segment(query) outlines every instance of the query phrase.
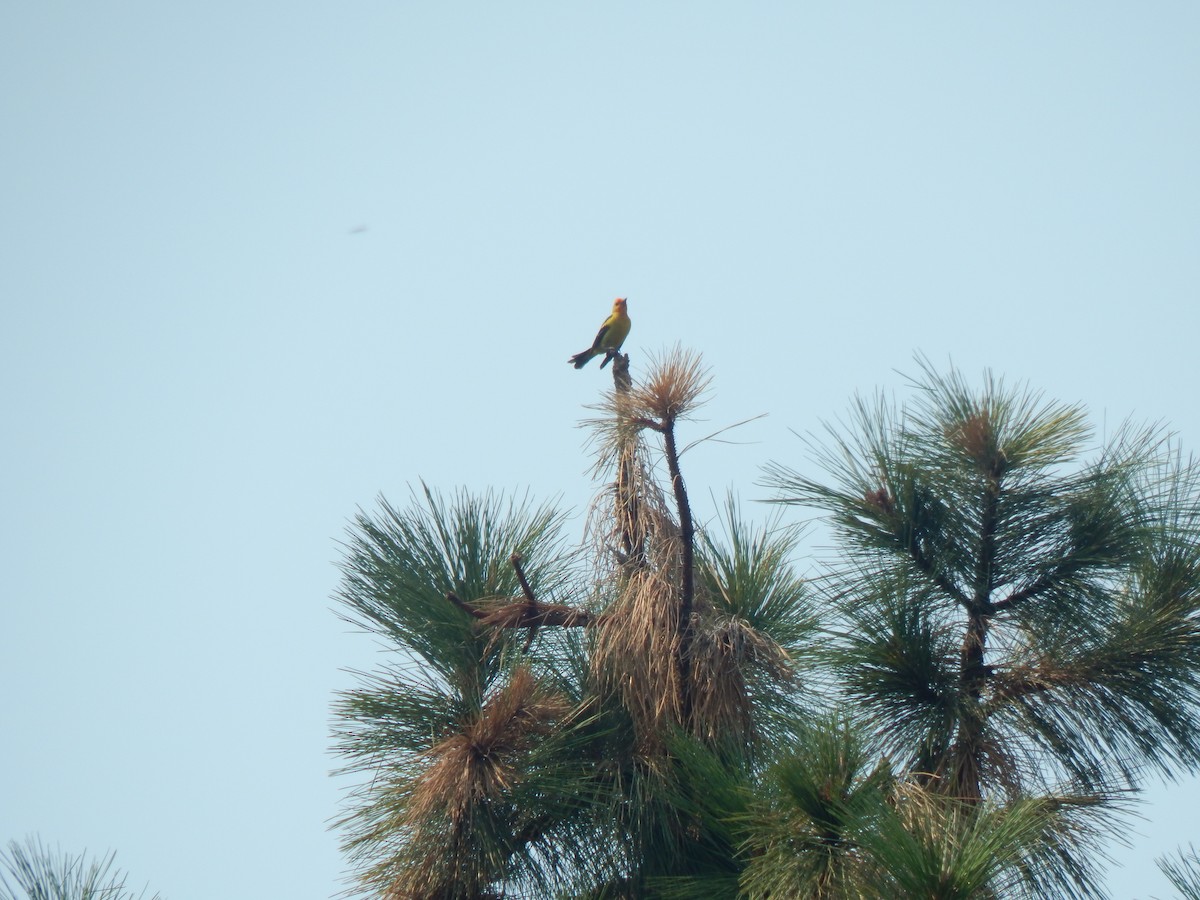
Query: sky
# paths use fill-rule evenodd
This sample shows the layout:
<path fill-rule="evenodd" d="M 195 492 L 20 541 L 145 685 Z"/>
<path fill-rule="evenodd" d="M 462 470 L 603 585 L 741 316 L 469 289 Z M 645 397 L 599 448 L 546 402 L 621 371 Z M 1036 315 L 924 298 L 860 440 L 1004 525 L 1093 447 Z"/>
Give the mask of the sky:
<path fill-rule="evenodd" d="M 117 865 L 172 900 L 332 897 L 346 886 L 335 829 L 346 785 L 330 775 L 330 701 L 383 659 L 379 645 L 337 617 L 339 544 L 353 515 L 383 497 L 403 506 L 415 484 L 559 499 L 583 539 L 583 514 L 596 488 L 579 423 L 607 385 L 607 373 L 565 365 L 590 340 L 616 295 L 629 297 L 633 375 L 674 345 L 701 352 L 714 381 L 705 416 L 680 432 L 684 442 L 761 413 L 766 415 L 686 454 L 683 472 L 703 522 L 732 490 L 763 519 L 762 465 L 772 461 L 815 473 L 799 437 L 842 415 L 856 392 L 905 392 L 917 352 L 979 380 L 985 369 L 1089 410 L 1100 435 L 1126 420 L 1165 423 L 1188 453 L 1200 450 L 1195 384 L 1200 268 L 1200 5 L 1184 3 L 467 2 L 42 2 L 0 4 L 0 347 L 4 432 L 0 448 L 0 692 L 0 842 L 34 833 L 69 852 L 116 850 Z M 1107 882 L 1117 900 L 1172 896 L 1152 859 L 1199 837 L 1200 780 L 1151 785 Z"/>

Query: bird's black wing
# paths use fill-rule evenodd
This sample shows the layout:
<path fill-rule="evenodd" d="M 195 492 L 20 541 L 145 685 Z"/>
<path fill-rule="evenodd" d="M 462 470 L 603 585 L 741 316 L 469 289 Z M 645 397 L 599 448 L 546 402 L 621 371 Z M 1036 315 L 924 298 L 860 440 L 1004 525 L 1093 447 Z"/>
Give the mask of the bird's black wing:
<path fill-rule="evenodd" d="M 593 342 L 592 349 L 598 350 L 602 348 L 602 341 L 610 328 L 610 324 L 605 324 L 599 330 Z"/>

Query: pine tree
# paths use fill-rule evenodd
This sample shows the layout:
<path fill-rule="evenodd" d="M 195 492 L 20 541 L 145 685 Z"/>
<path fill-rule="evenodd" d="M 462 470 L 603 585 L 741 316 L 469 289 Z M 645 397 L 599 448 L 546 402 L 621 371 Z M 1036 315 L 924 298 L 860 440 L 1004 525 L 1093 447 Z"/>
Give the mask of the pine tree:
<path fill-rule="evenodd" d="M 697 527 L 682 472 L 679 428 L 699 405 L 709 383 L 698 357 L 675 350 L 634 385 L 626 356 L 615 357 L 614 384 L 589 424 L 601 483 L 583 550 L 566 539 L 563 514 L 551 506 L 421 488 L 403 509 L 385 502 L 357 518 L 346 545 L 341 595 L 348 619 L 369 629 L 395 653 L 338 701 L 338 751 L 360 781 L 341 826 L 362 892 L 388 898 L 544 897 L 669 898 L 1101 896 L 1094 850 L 1146 770 L 1173 777 L 1199 761 L 1197 474 L 1157 433 L 1123 430 L 1088 462 L 1081 460 L 1089 434 L 1081 412 L 987 378 L 981 392 L 925 366 L 916 404 L 904 409 L 860 400 L 851 430 L 818 447 L 830 484 L 777 465 L 767 475 L 780 503 L 809 505 L 828 513 L 840 543 L 826 573 L 807 583 L 793 570 L 800 534 L 777 518 L 754 528 L 731 501 L 719 525 Z"/>
<path fill-rule="evenodd" d="M 158 893 L 148 898 L 145 888 L 139 892 L 126 887 L 127 876 L 114 868 L 115 852 L 100 858 L 89 858 L 86 853 L 75 856 L 45 846 L 38 837 L 29 837 L 24 844 L 10 840 L 6 850 L 0 851 L 0 900 L 163 900 Z"/>

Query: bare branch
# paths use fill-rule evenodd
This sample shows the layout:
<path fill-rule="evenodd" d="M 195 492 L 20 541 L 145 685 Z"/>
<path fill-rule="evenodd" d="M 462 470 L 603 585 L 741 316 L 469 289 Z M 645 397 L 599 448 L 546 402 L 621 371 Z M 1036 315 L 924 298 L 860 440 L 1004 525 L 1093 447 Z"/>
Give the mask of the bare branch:
<path fill-rule="evenodd" d="M 681 551 L 680 558 L 680 572 L 681 590 L 678 625 L 679 643 L 679 661 L 681 694 L 681 712 L 683 723 L 690 725 L 692 708 L 689 652 L 692 636 L 691 619 L 694 603 L 695 586 L 694 555 L 694 526 L 691 509 L 679 464 L 679 455 L 676 444 L 673 420 L 668 420 L 663 431 L 666 456 L 679 519 Z"/>

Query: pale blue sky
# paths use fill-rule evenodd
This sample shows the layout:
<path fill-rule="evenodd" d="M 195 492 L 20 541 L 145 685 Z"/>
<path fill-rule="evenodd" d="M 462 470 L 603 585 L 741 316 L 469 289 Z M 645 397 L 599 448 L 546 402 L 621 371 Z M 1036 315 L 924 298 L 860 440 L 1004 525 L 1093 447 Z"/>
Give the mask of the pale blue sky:
<path fill-rule="evenodd" d="M 327 736 L 330 695 L 379 660 L 377 647 L 333 614 L 338 544 L 348 519 L 381 492 L 400 504 L 410 483 L 524 491 L 584 510 L 592 490 L 577 424 L 608 374 L 568 368 L 565 358 L 587 344 L 615 295 L 629 296 L 634 367 L 675 342 L 702 351 L 714 375 L 713 403 L 685 440 L 760 412 L 736 446 L 704 444 L 684 459 L 702 518 L 729 487 L 753 501 L 764 461 L 808 467 L 796 436 L 844 410 L 854 390 L 901 389 L 916 350 L 977 375 L 986 367 L 1092 410 L 1099 426 L 1129 418 L 1170 422 L 1187 450 L 1200 449 L 1195 389 L 1200 259 L 1200 8 L 1193 3 L 516 3 L 40 2 L 0 6 L 0 355 L 6 431 L 0 454 L 4 741 L 0 741 L 0 841 L 33 832 L 68 849 L 118 850 L 118 863 L 174 900 L 328 897 L 342 887 L 337 836 L 325 829 L 340 803 Z M 1115 898 L 1171 896 L 1150 860 L 1199 834 L 1197 782 L 1154 789 L 1110 882 Z"/>

